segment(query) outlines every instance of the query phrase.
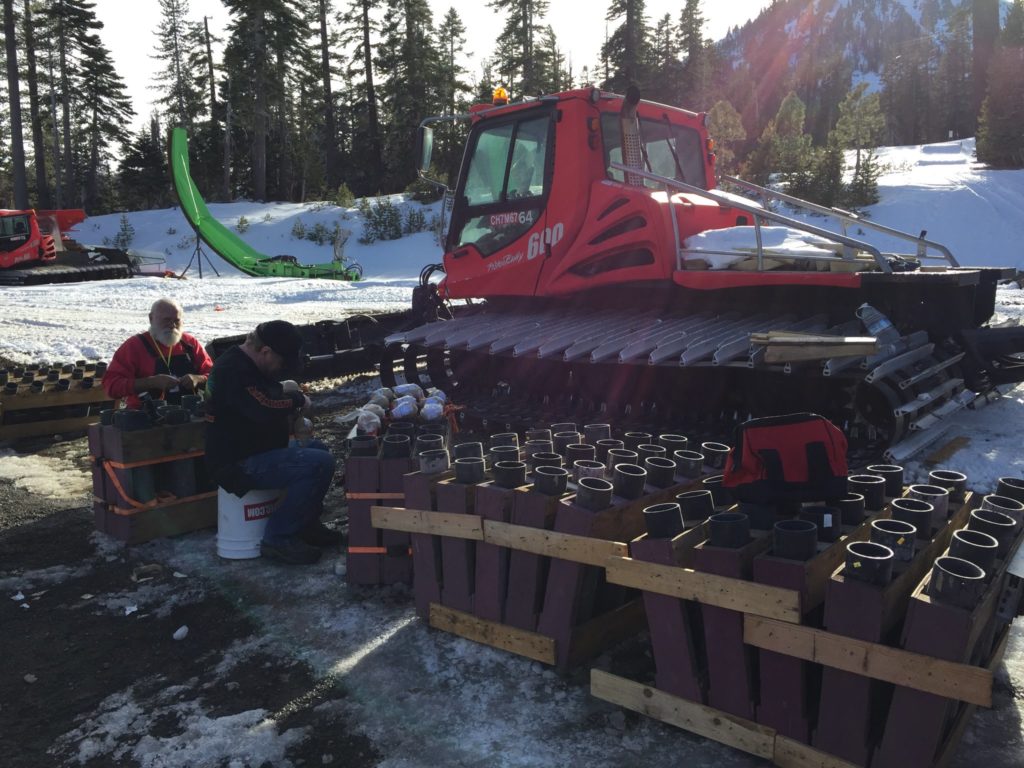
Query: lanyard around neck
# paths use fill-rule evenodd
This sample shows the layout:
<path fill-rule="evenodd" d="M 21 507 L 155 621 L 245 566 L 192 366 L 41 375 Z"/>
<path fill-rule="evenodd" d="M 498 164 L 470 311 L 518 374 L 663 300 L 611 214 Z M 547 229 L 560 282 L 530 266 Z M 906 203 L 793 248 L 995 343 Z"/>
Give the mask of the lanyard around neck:
<path fill-rule="evenodd" d="M 162 351 L 160 343 L 153 336 L 151 332 L 149 335 L 160 358 L 164 363 L 168 373 L 171 373 L 171 369 L 170 365 L 173 351 L 173 347 L 168 347 L 168 351 L 165 357 Z"/>

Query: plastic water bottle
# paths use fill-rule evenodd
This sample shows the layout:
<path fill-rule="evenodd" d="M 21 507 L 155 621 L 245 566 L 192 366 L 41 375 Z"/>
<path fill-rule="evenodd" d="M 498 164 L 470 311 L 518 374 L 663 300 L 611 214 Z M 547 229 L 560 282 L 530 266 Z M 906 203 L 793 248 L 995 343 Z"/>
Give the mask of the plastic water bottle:
<path fill-rule="evenodd" d="M 312 439 L 313 425 L 310 419 L 303 417 L 296 420 L 294 426 L 294 437 L 298 446 L 303 447 L 307 447 Z"/>
<path fill-rule="evenodd" d="M 900 332 L 894 326 L 889 318 L 868 303 L 864 303 L 856 310 L 856 315 L 861 321 L 869 334 L 875 337 L 879 344 L 891 344 L 897 341 L 901 336 Z"/>

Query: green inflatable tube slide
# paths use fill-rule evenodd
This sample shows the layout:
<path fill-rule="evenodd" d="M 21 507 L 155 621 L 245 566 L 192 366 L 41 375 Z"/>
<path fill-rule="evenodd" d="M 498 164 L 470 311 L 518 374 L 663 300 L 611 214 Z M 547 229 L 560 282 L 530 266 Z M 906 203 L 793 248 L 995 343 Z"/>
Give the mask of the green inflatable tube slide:
<path fill-rule="evenodd" d="M 362 268 L 354 264 L 341 264 L 301 265 L 294 256 L 284 255 L 270 257 L 254 249 L 212 216 L 190 175 L 188 153 L 188 138 L 185 130 L 179 127 L 172 129 L 169 144 L 169 165 L 174 188 L 184 214 L 199 238 L 220 257 L 247 275 L 258 277 L 283 277 L 316 278 L 356 281 L 361 277 Z"/>

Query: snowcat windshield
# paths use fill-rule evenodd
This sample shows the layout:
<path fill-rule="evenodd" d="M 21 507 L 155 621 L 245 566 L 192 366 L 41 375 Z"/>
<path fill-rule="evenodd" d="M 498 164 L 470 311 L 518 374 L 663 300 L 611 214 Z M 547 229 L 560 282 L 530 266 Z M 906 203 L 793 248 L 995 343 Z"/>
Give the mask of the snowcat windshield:
<path fill-rule="evenodd" d="M 541 213 L 549 182 L 546 173 L 551 122 L 550 112 L 546 110 L 541 116 L 532 110 L 517 119 L 495 121 L 474 134 L 460 198 L 461 214 L 453 221 L 452 234 L 455 247 L 473 244 L 486 256 L 492 254 L 520 236 L 534 224 Z"/>
<path fill-rule="evenodd" d="M 677 180 L 702 188 L 707 189 L 703 147 L 700 134 L 694 129 L 657 120 L 641 118 L 640 127 L 643 148 L 651 173 Z M 602 117 L 602 130 L 606 163 L 622 163 L 620 114 L 605 113 Z M 610 178 L 620 182 L 624 181 L 624 174 L 620 171 L 609 167 L 607 171 Z M 652 188 L 662 188 L 657 182 L 645 179 L 644 184 Z M 673 148 L 678 157 L 683 173 L 681 178 L 673 153 Z"/>
<path fill-rule="evenodd" d="M 13 215 L 0 217 L 0 250 L 11 251 L 21 246 L 28 238 L 30 231 L 30 224 L 28 215 Z"/>

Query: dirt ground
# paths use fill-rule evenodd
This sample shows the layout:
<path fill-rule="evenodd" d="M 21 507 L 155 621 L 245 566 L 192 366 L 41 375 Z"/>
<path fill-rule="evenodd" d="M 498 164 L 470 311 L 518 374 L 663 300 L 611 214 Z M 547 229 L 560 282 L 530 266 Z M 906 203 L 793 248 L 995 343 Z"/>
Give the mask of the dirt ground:
<path fill-rule="evenodd" d="M 592 699 L 587 692 L 587 671 L 561 676 L 536 664 L 424 628 L 415 617 L 407 590 L 346 589 L 341 572 L 344 557 L 335 552 L 310 569 L 283 568 L 256 560 L 227 563 L 216 558 L 210 531 L 128 547 L 94 531 L 88 493 L 49 498 L 0 477 L 0 765 L 11 768 L 54 766 L 423 766 L 634 766 L 681 765 L 747 768 L 764 762 Z M 976 716 L 953 765 L 1004 768 L 1024 764 L 1020 713 L 1024 708 L 1021 682 L 1002 670 L 997 676 L 996 709 Z M 321 383 L 315 396 L 317 435 L 340 451 L 346 431 L 332 419 L 360 399 L 369 382 L 356 382 L 339 393 L 336 382 Z M 16 451 L 87 471 L 88 457 L 84 437 L 22 441 Z M 629 647 L 605 656 L 600 663 L 630 677 L 650 673 L 650 655 Z M 326 502 L 334 525 L 345 526 L 342 469 Z M 1009 656 L 1019 672 L 1024 638 L 1016 626 Z M 173 639 L 181 626 L 190 628 L 185 639 Z"/>
<path fill-rule="evenodd" d="M 142 734 L 129 729 L 119 736 L 124 745 L 103 744 L 102 754 L 90 759 L 80 740 L 66 736 L 113 694 L 130 688 L 139 707 L 165 713 L 152 721 L 147 734 L 155 740 L 183 732 L 182 715 L 191 701 L 210 718 L 260 710 L 283 732 L 294 730 L 312 734 L 289 745 L 282 756 L 295 765 L 373 766 L 380 758 L 367 737 L 351 733 L 329 704 L 344 699 L 348 692 L 336 678 L 320 679 L 309 665 L 294 657 L 263 648 L 227 666 L 223 662 L 231 647 L 258 642 L 262 628 L 234 601 L 213 586 L 195 579 L 183 593 L 177 589 L 173 616 L 156 605 L 112 626 L 112 612 L 136 604 L 140 586 L 154 591 L 178 581 L 172 569 L 149 560 L 144 554 L 94 533 L 91 506 L 46 499 L 0 479 L 0 594 L 11 598 L 28 573 L 40 585 L 21 600 L 0 599 L 0 717 L 0 763 L 11 768 L 72 764 L 91 766 L 141 764 L 126 755 Z M 88 469 L 85 437 L 65 441 L 23 440 L 16 447 L 19 452 L 62 457 Z M 321 437 L 339 443 L 342 430 L 333 426 L 327 413 L 319 419 Z M 172 639 L 179 626 L 204 627 L 187 643 Z M 342 476 L 331 494 L 338 510 Z M 174 690 L 174 708 L 166 707 L 166 691 Z"/>

